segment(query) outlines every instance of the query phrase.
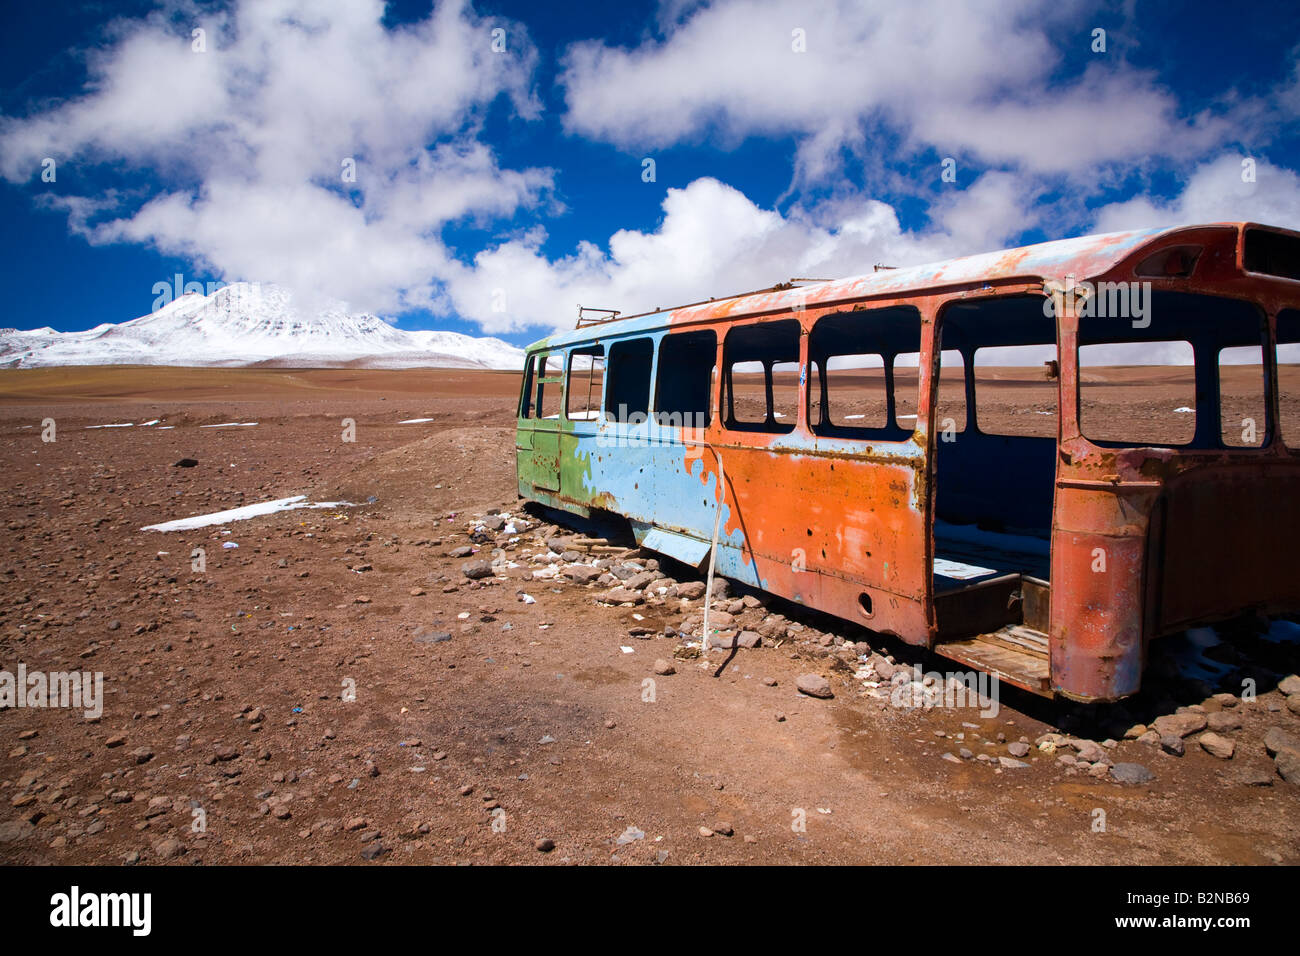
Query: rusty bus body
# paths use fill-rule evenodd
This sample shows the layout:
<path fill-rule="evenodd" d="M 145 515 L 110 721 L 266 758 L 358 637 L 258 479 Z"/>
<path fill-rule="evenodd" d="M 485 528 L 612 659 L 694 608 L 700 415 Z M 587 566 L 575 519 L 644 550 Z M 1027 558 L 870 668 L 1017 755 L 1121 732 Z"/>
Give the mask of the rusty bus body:
<path fill-rule="evenodd" d="M 517 470 L 520 496 L 581 515 L 603 510 L 627 517 L 642 545 L 703 569 L 720 517 L 715 562 L 719 574 L 924 647 L 1036 693 L 1086 700 L 1114 700 L 1138 691 L 1149 639 L 1247 613 L 1272 614 L 1300 611 L 1300 434 L 1280 430 L 1277 345 L 1300 342 L 1300 233 L 1241 223 L 1145 230 L 1072 239 L 807 286 L 787 287 L 587 326 L 530 345 L 517 423 Z M 1185 339 L 1194 351 L 1196 437 L 1182 445 L 1091 441 L 1079 428 L 1079 348 L 1098 343 L 1147 343 Z M 981 432 L 972 360 L 976 350 L 1016 345 L 1056 346 L 1056 437 L 1006 436 Z M 1260 346 L 1264 418 L 1256 447 L 1230 447 L 1221 436 L 1216 361 L 1223 348 Z M 880 355 L 888 412 L 883 423 L 869 427 L 831 421 L 825 389 L 834 356 Z M 967 425 L 952 441 L 936 411 L 941 354 L 961 354 Z M 899 424 L 897 355 L 918 354 L 914 428 Z M 760 368 L 766 406 L 743 422 L 737 416 L 735 369 Z M 1116 288 L 1148 292 L 1146 318 L 1096 316 Z M 780 375 L 797 384 L 797 410 L 783 418 L 774 411 Z"/>

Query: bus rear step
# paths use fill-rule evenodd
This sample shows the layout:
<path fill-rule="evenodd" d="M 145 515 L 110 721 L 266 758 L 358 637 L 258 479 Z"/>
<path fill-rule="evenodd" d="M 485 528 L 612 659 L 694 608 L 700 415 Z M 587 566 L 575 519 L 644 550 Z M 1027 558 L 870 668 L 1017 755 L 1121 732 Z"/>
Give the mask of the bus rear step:
<path fill-rule="evenodd" d="M 993 632 L 970 639 L 940 643 L 934 647 L 935 652 L 958 662 L 994 675 L 1000 680 L 1040 695 L 1051 696 L 1050 666 L 1047 634 L 1021 624 L 1011 624 Z"/>

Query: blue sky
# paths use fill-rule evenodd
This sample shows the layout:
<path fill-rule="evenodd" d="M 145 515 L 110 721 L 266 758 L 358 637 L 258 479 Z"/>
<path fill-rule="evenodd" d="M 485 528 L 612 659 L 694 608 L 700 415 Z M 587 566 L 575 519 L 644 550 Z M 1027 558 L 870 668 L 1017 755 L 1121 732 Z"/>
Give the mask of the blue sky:
<path fill-rule="evenodd" d="M 9 292 L 1 326 L 80 329 L 149 312 L 158 281 L 262 281 L 287 285 L 303 304 L 340 300 L 412 327 L 496 334 L 520 345 L 571 323 L 577 302 L 632 311 L 771 284 L 793 276 L 838 276 L 1088 232 L 1189 221 L 1249 218 L 1300 229 L 1299 8 L 1292 4 L 1212 4 L 869 2 L 754 0 L 566 5 L 519 2 L 463 3 L 267 0 L 261 3 L 67 3 L 55 17 L 36 5 L 8 5 L 0 41 L 0 259 Z M 41 180 L 44 160 L 54 159 L 55 182 Z M 355 182 L 338 173 L 345 159 L 355 162 Z M 956 181 L 940 176 L 950 159 Z"/>

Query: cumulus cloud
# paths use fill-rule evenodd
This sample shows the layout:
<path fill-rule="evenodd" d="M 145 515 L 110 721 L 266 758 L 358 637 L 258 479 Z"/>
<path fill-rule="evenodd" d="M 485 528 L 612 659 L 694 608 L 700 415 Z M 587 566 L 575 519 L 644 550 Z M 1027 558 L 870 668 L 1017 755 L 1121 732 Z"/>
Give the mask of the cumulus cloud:
<path fill-rule="evenodd" d="M 660 227 L 648 232 L 621 230 L 609 237 L 608 254 L 592 243 L 582 243 L 573 255 L 551 260 L 540 251 L 545 235 L 540 230 L 483 251 L 448 284 L 455 311 L 474 319 L 490 331 L 501 332 L 525 326 L 571 327 L 578 305 L 640 311 L 763 287 L 792 278 L 833 278 L 870 272 L 875 264 L 912 265 L 997 248 L 1034 221 L 1021 207 L 1025 198 L 1013 176 L 988 173 L 968 189 L 954 191 L 932 207 L 932 227 L 920 232 L 905 231 L 893 207 L 874 199 L 840 200 L 810 209 L 796 208 L 786 213 L 760 207 L 736 189 L 711 178 L 699 178 L 684 188 L 667 190 Z"/>
<path fill-rule="evenodd" d="M 1300 175 L 1264 160 L 1233 154 L 1224 154 L 1194 170 L 1179 193 L 1166 201 L 1141 196 L 1122 202 L 1107 205 L 1096 211 L 1093 221 L 1095 233 L 1147 227 L 1227 221 L 1251 221 L 1300 230 Z"/>
<path fill-rule="evenodd" d="M 1222 114 L 1185 115 L 1173 94 L 1117 56 L 1062 78 L 1061 33 L 1079 40 L 1086 3 L 1015 0 L 975 8 L 936 0 L 830 1 L 810 6 L 788 0 L 663 0 L 648 39 L 629 49 L 589 40 L 567 48 L 562 65 L 566 130 L 633 150 L 701 140 L 733 146 L 746 136 L 794 136 L 797 187 L 769 208 L 712 177 L 665 192 L 660 223 L 651 230 L 593 229 L 567 253 L 551 251 L 544 221 L 561 210 L 552 168 L 505 169 L 481 132 L 487 108 L 504 100 L 515 118 L 536 119 L 542 108 L 532 86 L 538 55 L 521 25 L 476 14 L 466 0 L 442 0 L 422 22 L 386 29 L 381 0 L 247 0 L 217 12 L 188 0 L 170 0 L 150 18 L 113 23 L 101 47 L 86 53 L 87 87 L 69 100 L 0 119 L 0 176 L 19 183 L 38 177 L 43 158 L 125 174 L 94 195 L 45 190 L 43 200 L 67 212 L 70 228 L 95 243 L 137 243 L 183 258 L 211 278 L 270 282 L 289 288 L 304 307 L 317 299 L 390 316 L 417 307 L 471 319 L 491 333 L 570 327 L 577 304 L 637 311 L 772 285 L 792 277 L 837 277 L 998 249 L 1037 227 L 1052 236 L 1182 221 L 1253 218 L 1282 225 L 1300 225 L 1300 184 L 1295 173 L 1259 159 L 1254 184 L 1241 182 L 1240 157 L 1222 152 L 1252 131 L 1275 129 L 1300 91 L 1300 72 L 1269 97 L 1237 101 L 1237 132 L 1228 134 Z M 1115 177 L 1160 154 L 1179 155 L 1186 188 L 1168 200 L 1141 198 L 1089 211 L 1088 202 Z M 835 177 L 844 149 L 875 165 L 893 195 L 919 200 L 928 224 L 905 230 L 896 207 Z M 959 183 L 906 181 L 893 156 L 964 156 Z M 449 247 L 442 237 L 449 223 L 497 229 L 498 237 L 474 256 Z M 206 30 L 206 52 L 194 52 L 193 29 Z M 492 50 L 493 29 L 504 29 L 505 54 Z M 355 162 L 355 182 L 343 176 L 345 160 Z"/>
<path fill-rule="evenodd" d="M 650 149 L 717 133 L 737 139 L 750 135 L 792 134 L 799 138 L 803 173 L 815 177 L 829 171 L 836 149 L 866 142 L 877 123 L 899 132 L 914 150 L 935 149 L 942 155 L 966 155 L 987 163 L 1009 163 L 1035 173 L 1072 173 L 1110 162 L 1202 151 L 1222 133 L 1223 123 L 1210 116 L 1182 117 L 1176 98 L 1148 73 L 1129 67 L 1116 51 L 1075 78 L 1059 81 L 1054 74 L 1063 67 L 1062 33 L 1078 44 L 1090 35 L 1077 16 L 1089 4 L 1015 0 L 994 4 L 954 4 L 940 0 L 896 0 L 867 4 L 852 0 L 832 0 L 812 6 L 795 0 L 727 0 L 701 8 L 686 5 L 669 18 L 662 38 L 649 38 L 634 48 L 611 47 L 598 39 L 576 44 L 566 54 L 564 73 L 570 130 L 633 150 Z"/>
<path fill-rule="evenodd" d="M 109 43 L 87 55 L 88 85 L 83 95 L 34 115 L 0 120 L 0 174 L 17 183 L 38 175 L 43 157 L 78 165 L 103 164 L 152 172 L 161 186 L 147 201 L 120 192 L 99 196 L 55 195 L 50 201 L 68 210 L 70 225 L 94 242 L 141 242 L 208 267 L 224 280 L 267 280 L 371 310 L 437 305 L 449 255 L 437 235 L 445 224 L 463 219 L 488 221 L 546 201 L 554 175 L 547 169 L 505 170 L 476 137 L 484 109 L 500 96 L 508 98 L 516 115 L 536 118 L 541 108 L 530 87 L 536 56 L 524 30 L 506 21 L 481 19 L 461 0 L 442 2 L 420 23 L 387 30 L 380 0 L 256 0 L 216 14 L 176 5 L 142 20 L 114 24 Z M 505 54 L 492 51 L 493 29 L 504 29 Z M 205 30 L 199 52 L 193 30 Z"/>

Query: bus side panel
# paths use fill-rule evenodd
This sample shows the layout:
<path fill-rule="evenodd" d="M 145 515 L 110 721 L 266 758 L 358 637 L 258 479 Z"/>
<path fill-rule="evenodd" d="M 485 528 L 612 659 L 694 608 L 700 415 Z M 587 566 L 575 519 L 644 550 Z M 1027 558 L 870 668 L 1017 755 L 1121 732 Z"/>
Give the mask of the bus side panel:
<path fill-rule="evenodd" d="M 565 435 L 562 467 L 562 498 L 585 507 L 596 507 L 710 543 L 718 501 L 718 467 L 714 449 L 724 458 L 726 483 L 716 568 L 719 574 L 924 646 L 930 639 L 925 609 L 926 541 L 922 509 L 925 494 L 914 463 L 860 460 L 844 454 L 820 454 L 781 448 L 685 444 L 629 426 L 603 423 L 597 435 Z"/>

